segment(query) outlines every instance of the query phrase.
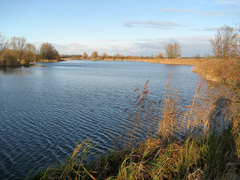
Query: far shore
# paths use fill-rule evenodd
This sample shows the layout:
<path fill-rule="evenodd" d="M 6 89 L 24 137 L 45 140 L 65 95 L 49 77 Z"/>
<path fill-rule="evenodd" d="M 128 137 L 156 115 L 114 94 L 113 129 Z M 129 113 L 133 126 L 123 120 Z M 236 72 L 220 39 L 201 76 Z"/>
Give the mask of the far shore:
<path fill-rule="evenodd" d="M 95 60 L 106 61 L 134 61 L 143 62 L 156 63 L 172 65 L 190 65 L 192 66 L 204 63 L 205 62 L 209 60 L 201 59 L 184 59 L 178 58 L 180 59 L 103 59 L 89 59 L 95 61 Z M 82 59 L 66 58 L 61 58 L 64 60 L 84 60 Z"/>
<path fill-rule="evenodd" d="M 44 60 L 36 61 L 37 62 L 45 62 L 43 63 L 51 62 L 55 62 L 66 61 L 66 59 L 59 59 L 61 60 L 53 59 L 49 60 L 43 59 Z"/>
<path fill-rule="evenodd" d="M 209 60 L 203 59 L 188 59 L 182 58 L 184 59 L 179 58 L 177 59 L 103 59 L 105 60 L 99 59 L 88 59 L 86 60 L 99 61 L 133 61 L 144 62 L 155 63 L 171 65 L 188 65 L 193 66 L 201 64 L 206 62 Z M 18 63 L 20 64 L 14 65 L 10 65 L 0 66 L 1 67 L 13 67 L 30 66 L 35 65 L 36 62 L 48 63 L 64 61 L 71 60 L 84 60 L 82 59 L 65 58 L 61 58 L 60 60 L 55 59 L 49 60 L 42 60 L 34 62 L 31 62 L 31 63 L 27 65 L 23 62 Z"/>
<path fill-rule="evenodd" d="M 51 59 L 53 60 L 44 60 L 36 61 L 28 63 L 25 63 L 24 60 L 20 61 L 16 62 L 18 63 L 10 64 L 3 64 L 5 65 L 0 64 L 0 68 L 12 68 L 23 67 L 27 67 L 34 66 L 36 62 L 41 62 L 46 63 L 55 62 L 66 61 L 62 59 L 59 60 L 55 59 Z"/>
<path fill-rule="evenodd" d="M 194 59 L 182 59 L 178 58 L 180 59 L 122 59 L 124 60 L 118 59 L 115 60 L 111 59 L 105 59 L 106 61 L 110 60 L 108 61 L 138 61 L 143 62 L 156 63 L 172 65 L 195 65 L 203 63 L 207 61 L 207 60 L 202 59 L 198 60 Z"/>

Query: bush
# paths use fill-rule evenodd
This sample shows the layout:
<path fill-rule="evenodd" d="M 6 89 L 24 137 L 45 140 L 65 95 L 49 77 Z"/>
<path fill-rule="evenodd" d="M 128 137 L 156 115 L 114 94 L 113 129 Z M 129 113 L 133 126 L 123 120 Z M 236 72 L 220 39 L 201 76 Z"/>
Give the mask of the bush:
<path fill-rule="evenodd" d="M 164 56 L 160 51 L 159 53 L 156 57 L 156 59 L 163 59 L 164 57 Z"/>
<path fill-rule="evenodd" d="M 2 54 L 0 60 L 1 58 L 0 62 L 0 66 L 6 67 L 4 66 L 19 66 L 20 64 L 20 63 L 17 59 L 17 55 L 15 54 L 13 50 L 5 50 Z"/>

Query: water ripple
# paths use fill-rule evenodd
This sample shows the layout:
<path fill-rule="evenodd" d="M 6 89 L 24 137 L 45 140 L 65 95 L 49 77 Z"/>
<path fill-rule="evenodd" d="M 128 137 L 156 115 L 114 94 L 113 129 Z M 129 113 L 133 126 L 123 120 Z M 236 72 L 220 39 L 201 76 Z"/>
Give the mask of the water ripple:
<path fill-rule="evenodd" d="M 0 97 L 1 101 L 0 106 L 0 169 L 1 179 L 22 179 L 27 175 L 29 171 L 36 171 L 39 167 L 62 161 L 72 153 L 76 144 L 86 139 L 91 139 L 95 142 L 99 142 L 94 150 L 103 153 L 109 151 L 112 147 L 112 140 L 121 133 L 126 122 L 127 115 L 122 111 L 129 106 L 129 99 L 133 96 L 133 91 L 137 85 L 143 85 L 148 78 L 151 77 L 150 81 L 153 86 L 151 91 L 156 98 L 166 80 L 158 77 L 168 77 L 174 69 L 176 74 L 173 78 L 176 88 L 182 90 L 187 99 L 191 89 L 199 79 L 191 72 L 191 67 L 187 66 L 173 66 L 171 67 L 147 63 L 117 62 L 99 62 L 93 63 L 89 61 L 68 61 L 66 62 L 46 64 L 50 67 L 36 67 L 29 69 L 16 69 L 17 74 L 21 70 L 21 76 L 11 76 L 11 73 L 3 74 L 0 78 Z M 13 75 L 15 70 L 11 69 Z"/>

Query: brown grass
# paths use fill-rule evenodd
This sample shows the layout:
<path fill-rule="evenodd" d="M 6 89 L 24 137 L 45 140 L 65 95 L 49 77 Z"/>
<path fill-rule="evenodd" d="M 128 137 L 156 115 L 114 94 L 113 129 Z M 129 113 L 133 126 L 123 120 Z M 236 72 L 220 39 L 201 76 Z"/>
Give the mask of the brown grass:
<path fill-rule="evenodd" d="M 196 65 L 201 64 L 207 61 L 203 59 L 122 59 L 124 60 L 120 59 L 116 59 L 115 61 L 137 61 L 141 62 L 158 63 L 162 64 L 177 65 Z M 105 59 L 105 61 L 113 61 L 113 59 Z"/>
<path fill-rule="evenodd" d="M 207 60 L 200 59 L 202 60 L 192 59 L 150 59 L 146 62 L 155 63 L 167 64 L 172 65 L 196 65 L 204 63 Z"/>
<path fill-rule="evenodd" d="M 175 59 L 162 59 L 164 58 L 156 59 L 158 58 L 152 59 L 119 59 L 107 58 L 109 59 L 104 59 L 104 61 L 134 61 L 143 62 L 156 63 L 172 65 L 190 65 L 192 66 L 201 64 L 206 62 L 208 60 L 204 59 L 181 59 L 183 58 Z M 75 58 L 61 58 L 64 60 L 79 60 L 79 58 L 77 59 L 78 58 L 73 59 Z"/>
<path fill-rule="evenodd" d="M 240 66 L 240 60 L 238 59 L 216 59 L 214 60 L 210 60 L 198 65 L 193 68 L 193 71 L 200 74 L 205 78 L 208 80 L 215 81 L 222 83 L 227 84 L 232 88 L 236 88 L 240 86 L 240 70 L 239 72 Z"/>

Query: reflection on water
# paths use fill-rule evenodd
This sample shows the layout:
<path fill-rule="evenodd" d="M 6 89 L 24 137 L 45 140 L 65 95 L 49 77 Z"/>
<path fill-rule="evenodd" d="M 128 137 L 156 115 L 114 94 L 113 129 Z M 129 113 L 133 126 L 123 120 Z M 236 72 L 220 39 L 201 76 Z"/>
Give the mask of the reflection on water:
<path fill-rule="evenodd" d="M 0 69 L 0 148 L 0 179 L 24 179 L 29 170 L 35 171 L 39 167 L 48 165 L 56 161 L 60 162 L 66 158 L 73 150 L 77 142 L 90 138 L 99 143 L 94 150 L 104 153 L 110 149 L 112 140 L 124 127 L 128 114 L 124 114 L 124 110 L 129 107 L 129 100 L 134 95 L 134 90 L 138 85 L 143 86 L 147 79 L 150 79 L 149 85 L 151 94 L 153 98 L 161 98 L 161 94 L 165 88 L 169 75 L 173 73 L 172 83 L 174 89 L 178 89 L 182 100 L 191 99 L 195 92 L 195 88 L 199 80 L 195 74 L 191 72 L 191 66 L 174 66 L 141 62 L 71 61 L 66 62 L 48 63 L 39 63 L 37 66 L 29 68 L 14 68 Z"/>
<path fill-rule="evenodd" d="M 31 75 L 36 74 L 36 71 L 31 68 L 35 68 L 48 67 L 50 67 L 43 64 L 36 64 L 34 65 L 33 65 L 29 67 L 23 67 L 25 66 L 19 67 L 0 67 L 0 76 L 7 75 L 20 76 L 27 75 Z"/>
<path fill-rule="evenodd" d="M 30 69 L 26 67 L 17 68 L 8 67 L 4 68 L 0 68 L 0 76 L 5 75 L 12 75 L 17 76 L 28 75 L 35 74 L 35 72 L 30 70 L 25 70 L 27 69 L 25 68 Z"/>

